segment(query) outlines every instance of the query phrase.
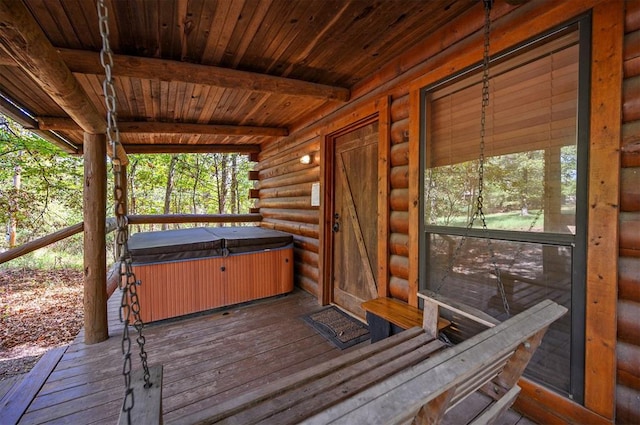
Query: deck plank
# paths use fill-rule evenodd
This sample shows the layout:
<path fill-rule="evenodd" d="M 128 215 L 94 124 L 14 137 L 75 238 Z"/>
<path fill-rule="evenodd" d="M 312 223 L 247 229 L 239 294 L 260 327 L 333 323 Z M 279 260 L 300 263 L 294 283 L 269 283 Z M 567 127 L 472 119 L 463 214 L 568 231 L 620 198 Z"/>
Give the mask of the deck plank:
<path fill-rule="evenodd" d="M 0 423 L 7 425 L 17 423 L 28 408 L 42 386 L 46 381 L 52 371 L 58 363 L 66 350 L 66 347 L 56 347 L 46 352 L 26 376 L 18 383 L 14 385 L 11 389 L 2 399 L 0 406 Z"/>
<path fill-rule="evenodd" d="M 357 351 L 361 345 L 341 351 L 327 341 L 301 320 L 302 316 L 321 309 L 315 297 L 297 289 L 291 294 L 183 319 L 152 324 L 145 328 L 150 365 L 162 364 L 164 368 L 163 405 L 164 423 L 169 424 L 177 422 L 188 413 L 232 400 L 260 385 L 266 384 L 339 356 L 343 353 Z M 115 293 L 109 301 L 109 340 L 90 346 L 83 345 L 82 332 L 68 348 L 21 419 L 19 425 L 68 423 L 79 424 L 112 424 L 117 422 L 124 392 L 120 347 L 122 328 L 118 321 L 119 294 Z M 137 355 L 134 361 L 134 369 L 139 368 Z"/>

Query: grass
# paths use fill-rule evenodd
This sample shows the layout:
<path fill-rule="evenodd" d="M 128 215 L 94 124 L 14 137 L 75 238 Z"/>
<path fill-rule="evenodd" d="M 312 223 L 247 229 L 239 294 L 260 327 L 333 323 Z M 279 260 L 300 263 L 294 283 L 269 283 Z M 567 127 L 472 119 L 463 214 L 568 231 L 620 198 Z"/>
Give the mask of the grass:
<path fill-rule="evenodd" d="M 544 213 L 540 213 L 536 210 L 531 210 L 527 216 L 523 216 L 519 211 L 514 211 L 503 213 L 485 214 L 487 226 L 491 229 L 518 231 L 543 231 L 544 219 Z M 450 221 L 449 226 L 466 227 L 468 223 L 466 218 L 462 218 L 456 217 Z M 482 224 L 479 216 L 474 223 L 474 228 L 480 228 Z"/>

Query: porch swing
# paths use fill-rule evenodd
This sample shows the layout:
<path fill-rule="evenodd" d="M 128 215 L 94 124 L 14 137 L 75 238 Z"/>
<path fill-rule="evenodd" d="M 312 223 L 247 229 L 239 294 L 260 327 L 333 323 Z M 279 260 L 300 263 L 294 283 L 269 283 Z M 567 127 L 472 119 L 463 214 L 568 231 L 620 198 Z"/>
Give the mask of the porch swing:
<path fill-rule="evenodd" d="M 125 212 L 124 186 L 126 185 L 118 156 L 118 148 L 120 143 L 117 123 L 116 98 L 112 75 L 113 59 L 109 41 L 108 11 L 104 0 L 97 0 L 97 7 L 102 45 L 100 60 L 105 70 L 105 78 L 103 85 L 107 114 L 107 140 L 112 147 L 112 162 L 114 177 L 114 207 L 117 226 L 116 249 L 120 261 L 119 286 L 121 291 L 120 320 L 123 325 L 122 343 L 123 365 L 122 372 L 126 388 L 119 419 L 119 424 L 162 424 L 162 385 L 163 365 L 149 367 L 143 332 L 144 324 L 140 316 L 140 305 L 136 287 L 140 284 L 133 271 L 131 257 L 128 247 L 128 224 Z M 129 329 L 131 324 L 137 332 L 136 341 L 138 345 L 142 369 L 137 371 L 132 371 L 132 344 Z"/>
<path fill-rule="evenodd" d="M 517 383 L 549 325 L 567 312 L 566 308 L 546 300 L 451 349 L 437 339 L 438 305 L 432 301 L 425 302 L 423 328 L 416 327 L 376 343 L 365 346 L 333 359 L 256 388 L 230 400 L 192 412 L 179 418 L 184 423 L 305 423 L 312 424 L 439 423 L 445 413 L 478 389 L 485 388 L 495 401 L 473 421 L 478 424 L 491 423 L 514 402 L 520 390 Z M 121 320 L 124 325 L 122 344 L 124 359 L 123 373 L 126 389 L 119 420 L 121 424 L 162 424 L 162 366 L 148 367 L 136 287 L 139 283 L 132 269 L 128 245 L 127 219 L 124 211 L 123 178 L 116 152 L 119 139 L 116 116 L 115 93 L 111 75 L 112 58 L 108 38 L 108 15 L 104 0 L 97 0 L 103 46 L 101 57 L 106 76 L 103 86 L 107 107 L 107 137 L 113 148 L 115 213 L 118 225 L 117 243 L 121 254 Z M 128 329 L 133 317 L 143 370 L 131 372 L 131 342 Z M 483 0 L 485 9 L 485 77 L 488 82 L 488 41 L 491 0 Z M 486 228 L 480 191 L 477 212 Z M 483 91 L 483 107 L 488 100 L 488 90 Z M 481 182 L 483 170 L 479 169 Z"/>

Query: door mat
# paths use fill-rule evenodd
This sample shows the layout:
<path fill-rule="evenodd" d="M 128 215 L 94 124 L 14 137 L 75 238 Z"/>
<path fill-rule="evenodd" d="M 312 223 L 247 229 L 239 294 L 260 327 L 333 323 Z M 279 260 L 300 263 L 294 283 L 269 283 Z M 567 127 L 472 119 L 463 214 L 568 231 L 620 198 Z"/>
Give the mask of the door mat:
<path fill-rule="evenodd" d="M 320 311 L 303 316 L 303 320 L 313 327 L 316 331 L 327 339 L 340 349 L 345 349 L 364 341 L 370 338 L 368 327 L 366 325 L 335 307 L 331 306 Z"/>

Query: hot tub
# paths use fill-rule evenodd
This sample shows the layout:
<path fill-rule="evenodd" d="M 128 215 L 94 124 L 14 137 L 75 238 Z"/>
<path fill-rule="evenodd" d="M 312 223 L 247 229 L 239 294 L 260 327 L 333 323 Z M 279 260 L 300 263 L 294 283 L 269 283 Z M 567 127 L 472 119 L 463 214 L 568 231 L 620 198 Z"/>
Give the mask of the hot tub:
<path fill-rule="evenodd" d="M 137 289 L 141 305 L 141 318 L 145 323 L 185 315 L 286 293 L 293 289 L 293 237 L 286 233 L 258 227 L 199 227 L 195 228 L 133 234 L 129 239 L 128 245 L 136 278 L 143 283 Z"/>

